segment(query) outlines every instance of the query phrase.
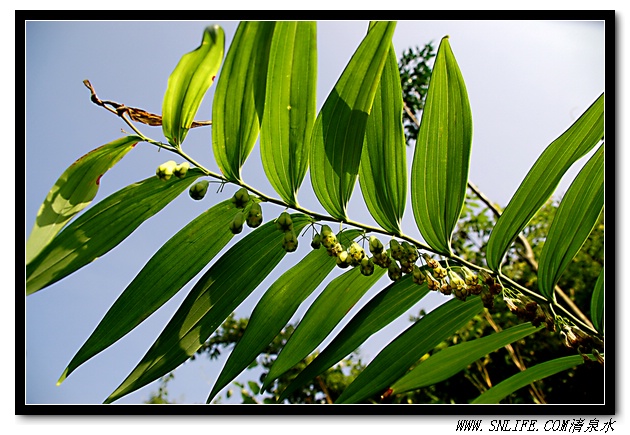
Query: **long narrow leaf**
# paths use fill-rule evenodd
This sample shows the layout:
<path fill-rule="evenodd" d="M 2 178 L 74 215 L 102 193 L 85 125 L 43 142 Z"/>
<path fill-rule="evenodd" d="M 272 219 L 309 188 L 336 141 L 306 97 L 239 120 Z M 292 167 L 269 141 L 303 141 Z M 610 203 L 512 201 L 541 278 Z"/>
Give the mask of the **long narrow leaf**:
<path fill-rule="evenodd" d="M 261 131 L 260 151 L 265 172 L 272 185 L 284 201 L 291 205 L 297 205 L 297 193 L 304 178 L 308 165 L 310 150 L 310 139 L 316 115 L 316 81 L 317 71 L 316 26 L 315 22 L 280 22 L 276 23 L 270 50 L 270 57 L 266 88 L 265 109 Z"/>
<path fill-rule="evenodd" d="M 604 332 L 604 314 L 605 276 L 604 267 L 602 267 L 593 292 L 591 300 L 591 306 L 590 311 L 591 315 L 591 319 L 595 328 L 602 333 Z"/>
<path fill-rule="evenodd" d="M 395 26 L 395 22 L 378 22 L 370 30 L 352 57 L 338 81 L 326 100 L 316 120 L 311 143 L 310 173 L 314 192 L 322 205 L 331 216 L 343 220 L 347 219 L 346 208 L 352 194 L 358 173 L 367 121 L 384 66 L 387 59 Z"/>
<path fill-rule="evenodd" d="M 496 404 L 509 395 L 517 390 L 534 382 L 568 369 L 572 368 L 584 363 L 584 358 L 580 355 L 574 355 L 545 362 L 529 368 L 514 375 L 483 393 L 470 403 L 477 404 Z M 589 358 L 594 361 L 596 359 L 590 354 Z"/>
<path fill-rule="evenodd" d="M 263 390 L 269 386 L 271 382 L 298 363 L 316 348 L 329 334 L 363 295 L 383 276 L 385 269 L 376 268 L 371 276 L 362 276 L 358 267 L 346 272 L 332 281 L 312 304 L 276 359 L 263 383 Z"/>
<path fill-rule="evenodd" d="M 165 182 L 154 176 L 137 183 L 132 184 L 111 195 L 91 208 L 61 232 L 26 268 L 26 295 L 31 294 L 56 282 L 86 265 L 108 252 L 130 235 L 139 225 L 157 213 L 174 199 L 196 179 L 204 174 L 199 169 L 191 169 L 183 179 L 174 178 Z"/>
<path fill-rule="evenodd" d="M 438 49 L 414 153 L 411 176 L 412 204 L 415 220 L 424 239 L 431 247 L 444 254 L 451 253 L 451 237 L 464 203 L 468 178 L 472 141 L 472 116 L 464 80 L 451 49 L 448 37 L 444 37 Z"/>
<path fill-rule="evenodd" d="M 164 135 L 172 145 L 179 146 L 184 140 L 197 112 L 205 94 L 212 83 L 219 69 L 224 53 L 225 37 L 223 29 L 217 25 L 206 27 L 203 36 L 201 45 L 195 50 L 183 56 L 169 78 L 167 89 L 164 96 L 162 110 L 162 125 Z"/>
<path fill-rule="evenodd" d="M 529 323 L 524 323 L 491 335 L 452 346 L 438 352 L 422 362 L 391 386 L 392 394 L 398 394 L 435 384 L 449 378 L 464 369 L 475 361 L 494 351 L 534 333 L 544 326 L 535 327 Z"/>
<path fill-rule="evenodd" d="M 215 159 L 224 176 L 231 181 L 241 180 L 241 168 L 257 140 L 263 115 L 269 50 L 274 28 L 274 22 L 240 22 L 228 52 L 218 80 L 213 102 L 212 114 L 213 112 L 212 142 Z"/>
<path fill-rule="evenodd" d="M 243 238 L 211 266 L 209 270 L 197 282 L 151 348 L 132 372 L 114 392 L 106 399 L 105 403 L 110 403 L 136 390 L 170 372 L 191 357 L 217 328 L 251 293 L 277 265 L 287 252 L 281 246 L 282 235 L 271 221 L 258 228 Z M 292 218 L 295 231 L 299 232 L 310 220 L 306 215 L 294 214 Z"/>
<path fill-rule="evenodd" d="M 504 256 L 511 244 L 537 211 L 547 200 L 552 194 L 564 174 L 572 164 L 587 153 L 604 137 L 604 94 L 602 94 L 574 124 L 546 148 L 530 170 L 498 220 L 489 238 L 486 250 L 486 257 L 488 265 L 491 269 L 498 271 Z"/>
<path fill-rule="evenodd" d="M 299 263 L 281 276 L 265 293 L 253 310 L 243 335 L 236 344 L 216 382 L 207 400 L 208 404 L 216 394 L 251 364 L 260 353 L 269 345 L 291 318 L 299 306 L 319 285 L 334 268 L 335 262 L 327 253 L 325 249 L 319 249 L 311 252 Z M 344 231 L 343 236 L 354 238 L 360 234 L 359 230 Z"/>
<path fill-rule="evenodd" d="M 604 206 L 604 145 L 602 144 L 598 151 L 593 155 L 579 173 L 567 191 L 559 206 L 544 243 L 540 258 L 538 274 L 538 283 L 541 293 L 550 300 L 555 300 L 554 288 L 563 272 L 578 252 L 595 226 Z"/>
<path fill-rule="evenodd" d="M 368 209 L 378 224 L 391 233 L 397 235 L 401 234 L 400 224 L 405 209 L 407 190 L 406 148 L 402 116 L 403 106 L 400 76 L 394 48 L 392 43 L 386 62 L 367 123 L 365 137 L 359 170 L 360 187 Z"/>
<path fill-rule="evenodd" d="M 98 191 L 102 175 L 124 157 L 141 139 L 136 136 L 127 136 L 104 145 L 92 151 L 80 158 L 64 171 L 47 195 L 37 214 L 36 220 L 26 243 L 26 264 L 30 263 L 76 214 L 89 205 Z"/>
<path fill-rule="evenodd" d="M 426 284 L 420 285 L 413 283 L 412 276 L 408 275 L 391 284 L 370 300 L 348 323 L 331 342 L 291 383 L 281 394 L 278 401 L 282 401 L 298 388 L 338 362 L 356 349 L 370 337 L 404 313 L 426 295 L 429 291 Z"/>
<path fill-rule="evenodd" d="M 82 364 L 123 337 L 169 300 L 210 262 L 219 251 L 232 239 L 233 235 L 229 228 L 229 224 L 233 220 L 236 209 L 229 199 L 216 205 L 193 220 L 163 245 L 147 263 L 119 297 L 109 310 L 88 339 L 71 361 L 58 382 L 60 383 Z"/>
<path fill-rule="evenodd" d="M 345 390 L 335 403 L 355 403 L 360 402 L 382 391 L 404 375 L 412 365 L 416 363 L 421 357 L 466 324 L 474 316 L 483 310 L 483 306 L 479 298 L 472 298 L 464 302 L 454 299 L 442 305 L 419 320 L 402 333 L 380 352 L 374 359 Z"/>

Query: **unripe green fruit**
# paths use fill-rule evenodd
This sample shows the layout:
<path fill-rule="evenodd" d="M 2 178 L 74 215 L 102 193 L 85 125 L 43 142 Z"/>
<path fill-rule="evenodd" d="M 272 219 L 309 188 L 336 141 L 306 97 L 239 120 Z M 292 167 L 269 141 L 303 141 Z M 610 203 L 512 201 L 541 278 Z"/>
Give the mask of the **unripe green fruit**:
<path fill-rule="evenodd" d="M 326 249 L 330 249 L 339 242 L 334 234 L 323 235 L 322 233 L 322 240 L 321 238 L 322 243 Z"/>
<path fill-rule="evenodd" d="M 334 236 L 334 234 L 330 227 L 327 225 L 323 225 L 321 231 L 322 238 L 327 236 L 332 235 Z"/>
<path fill-rule="evenodd" d="M 353 242 L 348 250 L 348 253 L 350 257 L 350 260 L 351 264 L 355 266 L 359 264 L 364 257 L 365 253 L 363 249 L 357 242 Z"/>
<path fill-rule="evenodd" d="M 374 255 L 379 254 L 383 252 L 384 247 L 380 241 L 379 239 L 374 236 L 371 236 L 369 240 L 369 246 L 370 252 Z"/>
<path fill-rule="evenodd" d="M 156 175 L 160 180 L 164 181 L 168 181 L 172 176 L 175 169 L 177 165 L 175 161 L 171 160 L 160 165 L 156 170 Z"/>
<path fill-rule="evenodd" d="M 400 261 L 403 257 L 403 250 L 401 246 L 397 240 L 393 239 L 390 242 L 390 250 L 392 258 Z"/>
<path fill-rule="evenodd" d="M 343 250 L 343 246 L 339 243 L 337 242 L 328 250 L 330 255 L 333 256 L 338 256 Z"/>
<path fill-rule="evenodd" d="M 276 220 L 276 228 L 281 231 L 284 232 L 289 232 L 293 230 L 293 225 L 291 217 L 288 212 L 282 212 L 278 218 Z"/>
<path fill-rule="evenodd" d="M 417 284 L 421 284 L 425 282 L 426 281 L 426 277 L 423 272 L 418 266 L 414 264 L 412 274 L 413 272 L 413 281 Z"/>
<path fill-rule="evenodd" d="M 360 269 L 361 273 L 365 276 L 369 276 L 373 274 L 374 270 L 374 264 L 371 258 L 365 257 L 364 256 L 360 263 Z"/>
<path fill-rule="evenodd" d="M 311 243 L 311 247 L 314 249 L 320 249 L 321 245 L 321 235 L 318 233 L 314 235 L 314 236 Z"/>
<path fill-rule="evenodd" d="M 400 279 L 402 275 L 402 274 L 401 270 L 396 261 L 391 261 L 388 267 L 388 276 L 392 281 L 396 281 Z"/>
<path fill-rule="evenodd" d="M 246 221 L 247 225 L 251 228 L 257 228 L 261 224 L 263 220 L 262 215 L 262 209 L 259 203 L 255 202 L 250 206 L 247 216 Z"/>
<path fill-rule="evenodd" d="M 201 180 L 190 187 L 189 192 L 190 197 L 195 200 L 199 200 L 203 199 L 208 189 L 209 181 L 205 180 Z"/>
<path fill-rule="evenodd" d="M 283 249 L 287 252 L 293 252 L 297 249 L 298 243 L 297 237 L 293 231 L 286 231 L 283 237 L 282 244 Z"/>
<path fill-rule="evenodd" d="M 233 234 L 237 234 L 241 232 L 243 228 L 243 224 L 245 220 L 244 213 L 240 210 L 235 216 L 231 223 L 230 224 L 229 228 L 230 230 Z"/>
<path fill-rule="evenodd" d="M 173 171 L 173 175 L 177 176 L 176 177 L 181 179 L 185 177 L 190 167 L 190 165 L 188 162 L 184 162 L 179 165 L 176 165 L 176 166 Z"/>
<path fill-rule="evenodd" d="M 407 259 L 409 263 L 415 263 L 417 260 L 419 256 L 416 247 L 405 241 L 402 244 L 403 254 Z"/>
<path fill-rule="evenodd" d="M 249 203 L 250 199 L 248 191 L 244 188 L 240 188 L 234 195 L 231 200 L 235 207 L 238 208 L 242 209 L 243 208 Z"/>
<path fill-rule="evenodd" d="M 350 259 L 349 255 L 347 251 L 342 251 L 337 255 L 336 262 L 337 266 L 341 268 L 347 268 L 350 264 Z"/>

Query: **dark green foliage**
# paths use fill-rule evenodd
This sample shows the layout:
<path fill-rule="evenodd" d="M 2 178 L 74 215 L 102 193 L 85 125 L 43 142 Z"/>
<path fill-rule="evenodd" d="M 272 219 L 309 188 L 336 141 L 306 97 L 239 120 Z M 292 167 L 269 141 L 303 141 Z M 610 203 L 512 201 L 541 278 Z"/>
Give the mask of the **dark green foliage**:
<path fill-rule="evenodd" d="M 399 67 L 401 82 L 403 93 L 403 101 L 406 107 L 403 113 L 403 123 L 408 145 L 413 145 L 417 137 L 419 128 L 418 123 L 420 113 L 423 109 L 427 93 L 432 69 L 429 63 L 435 55 L 435 50 L 432 42 L 428 42 L 422 49 L 418 47 L 406 49 L 399 60 Z"/>

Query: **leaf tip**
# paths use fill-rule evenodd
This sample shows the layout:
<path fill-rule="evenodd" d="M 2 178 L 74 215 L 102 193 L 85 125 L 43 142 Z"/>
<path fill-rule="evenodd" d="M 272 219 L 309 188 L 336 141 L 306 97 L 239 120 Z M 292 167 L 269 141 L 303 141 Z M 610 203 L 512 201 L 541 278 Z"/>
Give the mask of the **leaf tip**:
<path fill-rule="evenodd" d="M 60 386 L 62 383 L 67 377 L 69 373 L 69 367 L 66 367 L 66 368 L 60 377 L 56 384 L 56 386 Z"/>

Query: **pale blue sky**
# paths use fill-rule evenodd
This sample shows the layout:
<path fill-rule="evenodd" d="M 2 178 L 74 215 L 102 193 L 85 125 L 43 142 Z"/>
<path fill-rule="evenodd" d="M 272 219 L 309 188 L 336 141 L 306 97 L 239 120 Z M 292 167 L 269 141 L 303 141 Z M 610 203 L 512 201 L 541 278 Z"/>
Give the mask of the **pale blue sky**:
<path fill-rule="evenodd" d="M 603 22 L 513 21 L 399 21 L 393 41 L 398 54 L 408 47 L 434 41 L 436 47 L 447 33 L 467 86 L 473 114 L 474 134 L 470 179 L 497 203 L 505 205 L 543 148 L 563 132 L 604 90 L 604 26 Z M 126 124 L 92 103 L 82 81 L 89 78 L 101 99 L 109 99 L 159 114 L 167 78 L 181 56 L 199 45 L 203 29 L 214 21 L 168 22 L 57 22 L 29 22 L 26 26 L 26 168 L 25 240 L 30 232 L 39 205 L 60 174 L 81 155 L 121 136 Z M 226 186 L 223 194 L 209 193 L 204 201 L 193 202 L 184 194 L 115 249 L 86 268 L 26 299 L 26 398 L 28 403 L 101 403 L 129 373 L 156 338 L 185 295 L 190 285 L 130 334 L 79 368 L 59 387 L 54 386 L 60 374 L 111 305 L 153 253 L 180 228 L 212 204 L 230 196 L 235 189 Z M 328 21 L 318 23 L 318 101 L 321 105 L 367 29 L 367 22 Z M 147 144 L 140 144 L 103 178 L 97 201 L 125 186 L 153 174 L 157 166 L 172 157 Z M 189 403 L 204 403 L 224 360 L 210 362 L 200 359 L 177 370 L 170 388 L 172 398 Z M 216 170 L 210 146 L 210 128 L 192 130 L 186 141 L 185 149 L 208 167 Z M 368 361 L 408 323 L 406 315 L 362 346 L 363 361 Z M 245 167 L 246 181 L 268 193 L 274 194 L 261 171 L 256 147 Z M 373 223 L 363 206 L 357 185 L 350 214 L 353 219 Z M 278 274 L 274 273 L 236 312 L 241 316 L 247 316 L 264 289 Z M 118 403 L 140 403 L 157 387 L 150 385 L 124 398 Z M 299 201 L 316 210 L 322 209 L 314 201 L 307 178 Z M 211 119 L 212 88 L 199 111 L 198 119 Z M 403 223 L 411 235 L 418 235 L 409 206 Z M 413 313 L 445 300 L 440 295 L 414 306 Z M 228 47 L 237 22 L 216 22 L 225 28 Z M 352 315 L 377 291 L 387 285 L 387 277 L 354 308 Z M 141 126 L 143 133 L 161 140 L 161 129 Z M 271 207 L 265 210 L 266 219 L 274 218 L 281 210 Z M 285 258 L 285 265 L 298 260 L 299 254 Z M 560 193 L 569 185 L 562 182 Z"/>

